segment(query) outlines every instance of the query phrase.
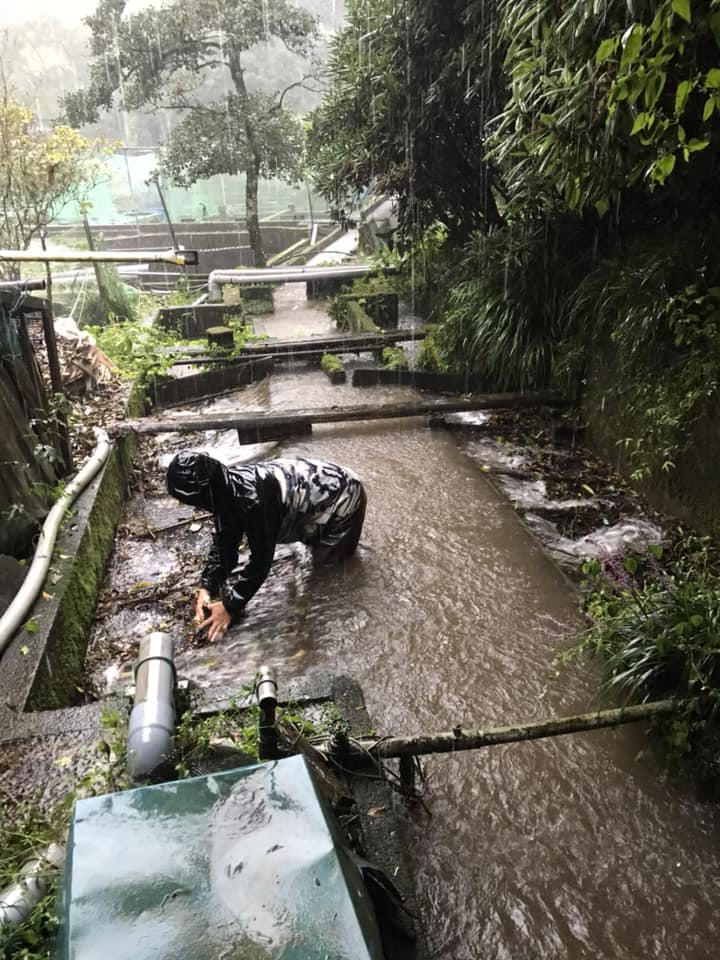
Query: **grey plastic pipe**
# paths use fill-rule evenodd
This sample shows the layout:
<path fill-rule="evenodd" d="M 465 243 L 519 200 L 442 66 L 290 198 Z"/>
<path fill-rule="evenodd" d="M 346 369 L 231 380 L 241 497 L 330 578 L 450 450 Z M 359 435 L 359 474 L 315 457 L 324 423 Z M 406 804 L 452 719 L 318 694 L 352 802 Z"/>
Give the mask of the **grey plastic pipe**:
<path fill-rule="evenodd" d="M 174 645 L 172 637 L 163 632 L 154 632 L 142 639 L 135 667 L 136 688 L 134 705 L 130 716 L 127 741 L 128 768 L 133 780 L 150 775 L 170 753 L 173 747 L 175 724 L 174 691 L 175 684 Z"/>
<path fill-rule="evenodd" d="M 104 430 L 94 427 L 97 443 L 96 449 L 75 477 L 65 488 L 62 495 L 50 511 L 43 526 L 31 566 L 19 591 L 0 619 L 0 655 L 1 657 L 19 627 L 26 619 L 43 585 L 50 564 L 57 535 L 67 510 L 78 496 L 91 482 L 105 463 L 112 448 L 112 444 Z"/>
<path fill-rule="evenodd" d="M 29 861 L 22 867 L 18 881 L 0 891 L 0 927 L 7 925 L 17 925 L 25 920 L 35 906 L 45 895 L 47 888 L 45 876 L 49 870 L 61 868 L 65 858 L 65 847 L 54 843 L 49 845 L 45 852 L 36 859 Z"/>
<path fill-rule="evenodd" d="M 309 280 L 365 276 L 378 270 L 375 266 L 354 264 L 326 267 L 293 267 L 257 268 L 238 270 L 212 270 L 208 276 L 209 302 L 219 302 L 222 298 L 222 284 L 305 282 Z"/>

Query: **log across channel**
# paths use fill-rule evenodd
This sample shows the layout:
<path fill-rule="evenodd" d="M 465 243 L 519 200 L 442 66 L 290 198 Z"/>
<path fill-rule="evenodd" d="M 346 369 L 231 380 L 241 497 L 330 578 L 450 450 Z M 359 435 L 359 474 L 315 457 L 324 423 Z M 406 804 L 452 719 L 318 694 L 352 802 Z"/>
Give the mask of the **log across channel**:
<path fill-rule="evenodd" d="M 202 415 L 173 420 L 153 418 L 119 421 L 112 425 L 109 431 L 113 436 L 135 433 L 139 435 L 236 429 L 241 443 L 252 443 L 310 433 L 314 424 L 395 419 L 475 411 L 564 405 L 568 402 L 554 390 L 526 393 L 487 394 L 448 400 L 418 401 L 381 405 L 364 405 L 329 408 L 314 408 L 281 412 L 249 413 L 242 411 L 210 415 Z"/>

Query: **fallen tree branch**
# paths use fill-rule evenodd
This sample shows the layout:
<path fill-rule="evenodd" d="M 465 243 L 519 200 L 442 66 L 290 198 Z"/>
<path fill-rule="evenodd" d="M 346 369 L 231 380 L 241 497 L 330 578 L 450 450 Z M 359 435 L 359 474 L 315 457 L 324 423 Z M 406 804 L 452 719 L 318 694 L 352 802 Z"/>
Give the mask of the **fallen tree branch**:
<path fill-rule="evenodd" d="M 664 700 L 537 722 L 483 729 L 465 732 L 460 726 L 451 731 L 414 737 L 397 737 L 359 741 L 357 747 L 349 740 L 338 753 L 331 740 L 314 746 L 329 758 L 359 760 L 368 752 L 374 757 L 383 759 L 465 751 L 496 745 L 527 741 L 616 726 L 670 715 L 690 704 L 691 700 Z"/>

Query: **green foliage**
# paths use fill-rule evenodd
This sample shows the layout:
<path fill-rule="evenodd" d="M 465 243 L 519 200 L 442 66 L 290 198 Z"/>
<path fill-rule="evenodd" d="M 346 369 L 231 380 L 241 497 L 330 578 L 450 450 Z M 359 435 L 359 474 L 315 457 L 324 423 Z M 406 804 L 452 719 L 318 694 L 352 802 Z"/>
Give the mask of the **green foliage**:
<path fill-rule="evenodd" d="M 69 315 L 72 311 L 73 318 L 80 327 L 99 326 L 120 321 L 133 321 L 138 313 L 140 299 L 137 291 L 121 281 L 116 267 L 111 264 L 98 264 L 102 279 L 102 294 L 94 282 L 87 283 L 78 294 L 72 291 L 55 295 L 56 305 L 60 304 Z"/>
<path fill-rule="evenodd" d="M 21 875 L 23 865 L 41 855 L 51 843 L 64 844 L 75 799 L 84 796 L 93 796 L 128 788 L 130 784 L 127 777 L 125 748 L 126 730 L 123 718 L 114 710 L 106 709 L 101 716 L 102 737 L 95 745 L 82 753 L 81 774 L 75 777 L 62 801 L 51 808 L 33 800 L 18 802 L 4 796 L 0 809 L 0 890 L 17 881 Z M 21 925 L 0 927 L 0 956 L 9 960 L 50 960 L 58 923 L 56 899 L 60 876 L 60 871 L 49 869 L 42 874 L 47 890 L 45 897 L 37 904 Z M 71 768 L 71 756 L 60 756 L 55 761 L 55 766 Z"/>
<path fill-rule="evenodd" d="M 89 327 L 85 328 L 95 337 L 98 346 L 112 361 L 120 375 L 129 379 L 143 379 L 157 362 L 156 348 L 160 346 L 169 346 L 177 344 L 177 338 L 157 326 L 141 321 L 127 321 L 118 323 L 112 323 L 102 327 Z"/>
<path fill-rule="evenodd" d="M 178 186 L 190 186 L 198 180 L 221 174 L 233 175 L 245 171 L 259 158 L 259 174 L 266 178 L 277 178 L 296 184 L 303 178 L 305 135 L 301 120 L 285 108 L 278 108 L 276 98 L 260 92 L 247 93 L 246 103 L 235 94 L 228 94 L 227 102 L 198 106 L 185 116 L 172 131 L 160 154 L 159 170 Z M 248 116 L 252 118 L 254 136 L 250 142 L 247 133 Z"/>
<path fill-rule="evenodd" d="M 665 697 L 699 697 L 699 703 L 662 730 L 671 752 L 670 761 L 680 761 L 703 779 L 708 773 L 706 758 L 711 746 L 716 756 L 720 737 L 717 721 L 720 717 L 720 567 L 709 541 L 690 537 L 680 543 L 661 567 L 662 551 L 656 547 L 645 553 L 591 560 L 584 565 L 586 595 L 585 608 L 590 621 L 577 649 L 590 651 L 602 658 L 609 688 L 620 690 L 635 702 Z M 717 786 L 720 782 L 717 769 L 713 770 Z"/>
<path fill-rule="evenodd" d="M 540 223 L 512 221 L 505 226 L 484 234 L 473 234 L 452 276 L 461 278 L 449 287 L 440 316 L 441 322 L 438 339 L 455 366 L 482 372 L 495 389 L 532 389 L 546 386 L 551 379 L 558 345 L 563 335 L 559 307 L 565 292 L 582 270 L 582 247 L 579 254 L 560 253 L 561 231 Z"/>
<path fill-rule="evenodd" d="M 321 358 L 320 364 L 321 368 L 327 375 L 344 369 L 343 365 L 339 358 L 336 355 L 328 353 L 324 353 Z"/>
<path fill-rule="evenodd" d="M 99 140 L 90 141 L 68 126 L 57 124 L 47 134 L 40 129 L 32 112 L 15 100 L 4 73 L 0 77 L 0 178 L 3 184 L 0 208 L 0 247 L 23 250 L 29 247 L 33 235 L 46 229 L 59 215 L 70 199 L 83 197 L 100 178 L 105 147 Z M 0 276 L 13 276 L 13 263 L 4 260 L 0 265 Z"/>
<path fill-rule="evenodd" d="M 192 775 L 195 765 L 207 759 L 211 752 L 213 744 L 220 741 L 230 745 L 254 759 L 258 758 L 257 741 L 257 723 L 260 709 L 255 705 L 243 707 L 234 702 L 229 709 L 206 718 L 198 719 L 188 712 L 182 715 L 176 729 L 175 740 L 175 768 L 179 777 L 184 778 Z"/>
<path fill-rule="evenodd" d="M 644 190 L 663 185 L 670 176 L 682 180 L 681 188 L 700 195 L 712 178 L 711 151 L 705 150 L 717 135 L 715 110 L 720 92 L 720 72 L 717 68 L 720 19 L 720 4 L 715 0 L 678 0 L 627 5 L 623 0 L 576 0 L 570 3 L 506 0 L 501 3 L 501 35 L 508 45 L 505 67 L 510 83 L 510 98 L 493 126 L 489 155 L 502 169 L 510 213 L 525 216 L 547 211 L 595 211 L 600 216 L 617 209 L 617 201 L 627 190 Z M 685 167 L 690 161 L 696 169 L 691 180 Z"/>
<path fill-rule="evenodd" d="M 111 111 L 116 95 L 121 94 L 123 110 L 170 108 L 184 112 L 161 152 L 160 169 L 181 186 L 215 174 L 246 173 L 246 215 L 256 266 L 265 264 L 257 218 L 257 191 L 259 174 L 297 177 L 302 149 L 302 129 L 283 104 L 285 91 L 269 94 L 247 88 L 246 55 L 257 45 L 276 40 L 301 59 L 309 55 L 316 36 L 316 19 L 287 0 L 202 0 L 191 7 L 180 0 L 127 13 L 127 0 L 99 0 L 96 12 L 85 20 L 91 31 L 92 58 L 88 86 L 64 97 L 66 113 L 74 125 L 96 122 L 101 111 Z M 231 86 L 217 99 L 208 104 L 200 95 L 204 78 L 209 82 L 221 69 Z"/>
<path fill-rule="evenodd" d="M 349 0 L 344 30 L 332 41 L 328 70 L 331 87 L 321 107 L 313 114 L 308 151 L 318 188 L 336 207 L 349 206 L 370 184 L 399 198 L 401 218 L 406 229 L 413 234 L 440 218 L 459 234 L 470 227 L 497 222 L 494 170 L 484 161 L 484 127 L 487 119 L 498 113 L 502 99 L 501 57 L 496 48 L 497 23 L 493 4 L 454 1 L 443 3 L 415 0 L 399 4 L 391 0 Z"/>
<path fill-rule="evenodd" d="M 34 859 L 52 843 L 62 842 L 68 815 L 66 807 L 45 813 L 33 802 L 15 803 L 5 796 L 0 806 L 0 835 L 2 852 L 0 856 L 0 890 L 17 881 L 25 864 Z M 26 920 L 18 926 L 0 926 L 0 955 L 8 960 L 50 960 L 53 940 L 56 934 L 58 925 L 55 903 L 59 877 L 58 872 L 49 867 L 43 873 L 47 893 L 35 906 Z"/>
<path fill-rule="evenodd" d="M 383 349 L 382 354 L 382 362 L 389 370 L 408 370 L 408 358 L 403 349 L 399 347 L 392 347 L 388 346 Z"/>
<path fill-rule="evenodd" d="M 607 401 L 626 430 L 625 446 L 634 478 L 645 479 L 669 472 L 690 440 L 692 423 L 707 411 L 719 392 L 720 359 L 715 348 L 720 322 L 720 274 L 716 243 L 712 237 L 701 241 L 694 226 L 684 231 L 658 232 L 654 240 L 636 240 L 596 266 L 573 290 L 561 308 L 561 326 L 565 339 L 561 365 L 576 366 L 575 375 L 582 373 L 582 356 L 592 343 L 604 343 L 615 359 L 617 373 L 614 383 L 607 388 Z"/>
<path fill-rule="evenodd" d="M 692 9 L 689 0 L 664 0 L 633 13 L 634 21 L 604 41 L 603 56 L 599 48 L 595 60 L 604 63 L 611 81 L 606 101 L 606 118 L 608 125 L 616 124 L 626 135 L 629 126 L 631 150 L 628 157 L 627 176 L 633 181 L 644 179 L 652 185 L 663 185 L 671 175 L 679 176 L 682 163 L 696 162 L 696 155 L 707 148 L 718 132 L 717 119 L 713 116 L 720 103 L 720 5 L 716 0 L 693 0 Z"/>
<path fill-rule="evenodd" d="M 438 341 L 438 335 L 435 329 L 427 332 L 420 344 L 417 359 L 417 369 L 428 372 L 437 373 L 446 373 L 449 369 L 449 364 L 441 346 Z"/>

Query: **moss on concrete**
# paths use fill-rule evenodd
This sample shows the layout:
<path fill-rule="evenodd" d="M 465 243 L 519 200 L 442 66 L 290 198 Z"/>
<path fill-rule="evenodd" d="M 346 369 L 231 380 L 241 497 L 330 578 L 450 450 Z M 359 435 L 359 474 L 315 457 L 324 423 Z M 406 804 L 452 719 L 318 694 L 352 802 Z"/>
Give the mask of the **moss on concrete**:
<path fill-rule="evenodd" d="M 409 365 L 407 356 L 402 347 L 385 347 L 382 352 L 382 361 L 384 366 L 390 370 L 407 370 Z"/>
<path fill-rule="evenodd" d="M 83 527 L 79 543 L 71 556 L 60 562 L 63 569 L 52 566 L 61 577 L 57 585 L 57 606 L 45 638 L 43 654 L 37 666 L 26 702 L 17 706 L 24 710 L 55 709 L 72 705 L 79 701 L 89 628 L 95 613 L 96 601 L 112 549 L 116 527 L 123 510 L 128 479 L 138 442 L 132 435 L 116 442 L 102 472 L 85 495 L 91 501 L 85 507 L 80 500 L 78 521 Z M 144 413 L 145 385 L 137 383 L 133 388 L 127 407 L 128 416 L 135 417 Z"/>

